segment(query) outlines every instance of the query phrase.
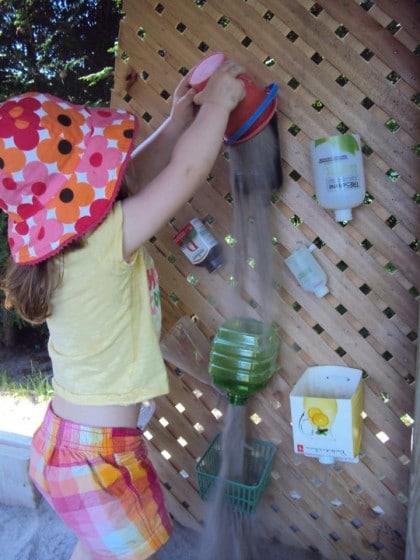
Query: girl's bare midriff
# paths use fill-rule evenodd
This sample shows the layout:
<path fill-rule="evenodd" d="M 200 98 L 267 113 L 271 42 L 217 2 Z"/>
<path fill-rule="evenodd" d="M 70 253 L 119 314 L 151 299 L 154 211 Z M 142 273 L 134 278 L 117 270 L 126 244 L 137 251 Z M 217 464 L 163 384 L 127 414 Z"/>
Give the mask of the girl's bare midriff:
<path fill-rule="evenodd" d="M 55 414 L 64 419 L 83 425 L 97 427 L 119 427 L 136 428 L 140 409 L 141 403 L 137 403 L 125 406 L 117 405 L 102 405 L 98 406 L 88 405 L 80 405 L 69 402 L 56 394 L 52 400 L 52 408 Z"/>

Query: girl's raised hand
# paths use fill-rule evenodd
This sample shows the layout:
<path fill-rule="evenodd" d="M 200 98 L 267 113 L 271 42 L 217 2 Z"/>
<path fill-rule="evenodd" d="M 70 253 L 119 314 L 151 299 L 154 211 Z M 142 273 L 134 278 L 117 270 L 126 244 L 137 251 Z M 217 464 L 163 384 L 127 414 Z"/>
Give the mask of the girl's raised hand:
<path fill-rule="evenodd" d="M 245 87 L 243 81 L 238 78 L 239 75 L 245 72 L 245 68 L 232 60 L 228 59 L 218 68 L 210 78 L 204 89 L 194 96 L 194 103 L 201 106 L 205 103 L 213 103 L 221 106 L 229 111 L 233 110 L 236 106 L 245 96 Z"/>

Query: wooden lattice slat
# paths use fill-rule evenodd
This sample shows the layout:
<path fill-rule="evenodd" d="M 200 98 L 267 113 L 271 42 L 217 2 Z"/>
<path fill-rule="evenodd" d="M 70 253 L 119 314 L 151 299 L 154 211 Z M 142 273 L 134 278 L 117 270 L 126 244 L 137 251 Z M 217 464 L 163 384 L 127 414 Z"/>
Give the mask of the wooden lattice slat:
<path fill-rule="evenodd" d="M 397 560 L 404 558 L 411 455 L 418 324 L 419 150 L 419 4 L 413 1 L 311 0 L 124 0 L 125 17 L 121 23 L 112 104 L 136 112 L 141 122 L 139 141 L 147 137 L 169 114 L 172 93 L 181 76 L 209 52 L 222 51 L 241 62 L 261 84 L 279 82 L 278 125 L 285 182 L 272 204 L 273 305 L 282 341 L 279 369 L 266 389 L 248 403 L 249 428 L 256 437 L 276 443 L 278 449 L 272 475 L 258 512 L 270 536 L 297 547 L 318 550 L 328 559 L 372 560 L 378 558 Z M 223 147 L 208 181 L 148 245 L 159 270 L 164 313 L 163 336 L 183 316 L 194 317 L 197 325 L 209 339 L 231 313 L 229 264 L 212 274 L 190 264 L 171 238 L 193 217 L 204 219 L 229 256 L 228 234 L 232 234 L 233 213 L 229 187 L 229 164 Z M 199 530 L 206 511 L 198 495 L 193 466 L 222 426 L 227 402 L 217 391 L 168 363 L 171 393 L 157 400 L 157 410 L 148 430 L 151 453 L 165 489 L 171 514 L 186 526 Z M 349 365 L 365 371 L 364 432 L 360 464 L 336 464 L 329 473 L 315 460 L 294 455 L 291 436 L 289 392 L 307 366 L 323 364 Z M 367 194 L 364 204 L 353 212 L 353 220 L 344 226 L 335 222 L 332 212 L 321 208 L 314 199 L 309 152 L 309 140 L 347 130 L 362 137 Z M 316 257 L 328 275 L 329 294 L 320 300 L 299 287 L 282 262 L 299 244 L 317 244 Z M 246 286 L 249 313 L 259 318 L 258 291 L 251 281 Z M 125 87 L 127 74 L 133 71 L 140 77 L 127 93 Z M 382 431 L 388 439 L 383 443 L 377 436 Z"/>

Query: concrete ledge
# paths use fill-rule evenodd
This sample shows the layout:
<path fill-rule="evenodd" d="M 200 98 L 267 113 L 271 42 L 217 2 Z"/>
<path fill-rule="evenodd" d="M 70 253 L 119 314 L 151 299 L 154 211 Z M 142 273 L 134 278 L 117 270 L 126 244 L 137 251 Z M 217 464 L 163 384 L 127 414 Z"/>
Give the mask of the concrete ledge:
<path fill-rule="evenodd" d="M 29 454 L 31 442 L 31 437 L 10 432 L 0 431 L 0 502 L 6 505 L 21 506 L 36 508 L 39 502 L 40 495 L 30 480 L 28 475 L 29 465 Z"/>

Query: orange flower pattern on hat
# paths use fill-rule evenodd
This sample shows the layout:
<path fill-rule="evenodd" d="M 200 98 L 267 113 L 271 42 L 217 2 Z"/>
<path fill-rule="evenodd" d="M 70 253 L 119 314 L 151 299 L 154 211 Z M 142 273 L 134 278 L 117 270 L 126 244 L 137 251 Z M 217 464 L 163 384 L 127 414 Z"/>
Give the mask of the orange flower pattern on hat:
<path fill-rule="evenodd" d="M 76 144 L 82 140 L 83 134 L 82 126 L 86 120 L 85 116 L 76 110 L 72 108 L 65 109 L 59 104 L 52 101 L 48 102 L 43 103 L 43 108 L 47 113 L 41 120 L 42 125 L 54 132 L 57 136 L 61 134 L 66 138 Z"/>
<path fill-rule="evenodd" d="M 17 148 L 12 147 L 6 149 L 5 144 L 0 137 L 0 153 L 4 155 L 0 160 L 0 172 L 1 170 L 5 173 L 10 173 L 18 171 L 24 166 L 25 158 L 22 152 Z"/>
<path fill-rule="evenodd" d="M 56 218 L 63 223 L 76 223 L 80 216 L 81 210 L 84 208 L 89 209 L 95 199 L 95 189 L 88 183 L 77 183 L 75 177 L 72 177 L 63 188 L 59 190 L 52 200 L 46 204 L 46 209 L 54 209 Z"/>
<path fill-rule="evenodd" d="M 106 129 L 105 134 L 109 139 L 113 139 L 117 141 L 117 146 L 122 149 L 127 140 L 127 136 L 129 128 L 129 121 L 125 122 L 127 123 L 123 123 L 122 122 L 123 126 L 115 125 L 110 126 Z"/>
<path fill-rule="evenodd" d="M 70 174 L 72 169 L 76 168 L 81 158 L 82 150 L 62 135 L 48 138 L 40 142 L 36 152 L 39 159 L 47 164 L 55 163 L 59 171 L 64 174 Z"/>
<path fill-rule="evenodd" d="M 35 264 L 55 254 L 71 241 L 83 235 L 98 225 L 108 213 L 116 196 L 133 147 L 137 123 L 136 117 L 125 111 L 102 107 L 90 108 L 80 105 L 75 105 L 48 94 L 28 93 L 12 98 L 0 105 L 0 208 L 9 215 L 8 228 L 9 245 L 13 259 L 19 264 Z"/>

